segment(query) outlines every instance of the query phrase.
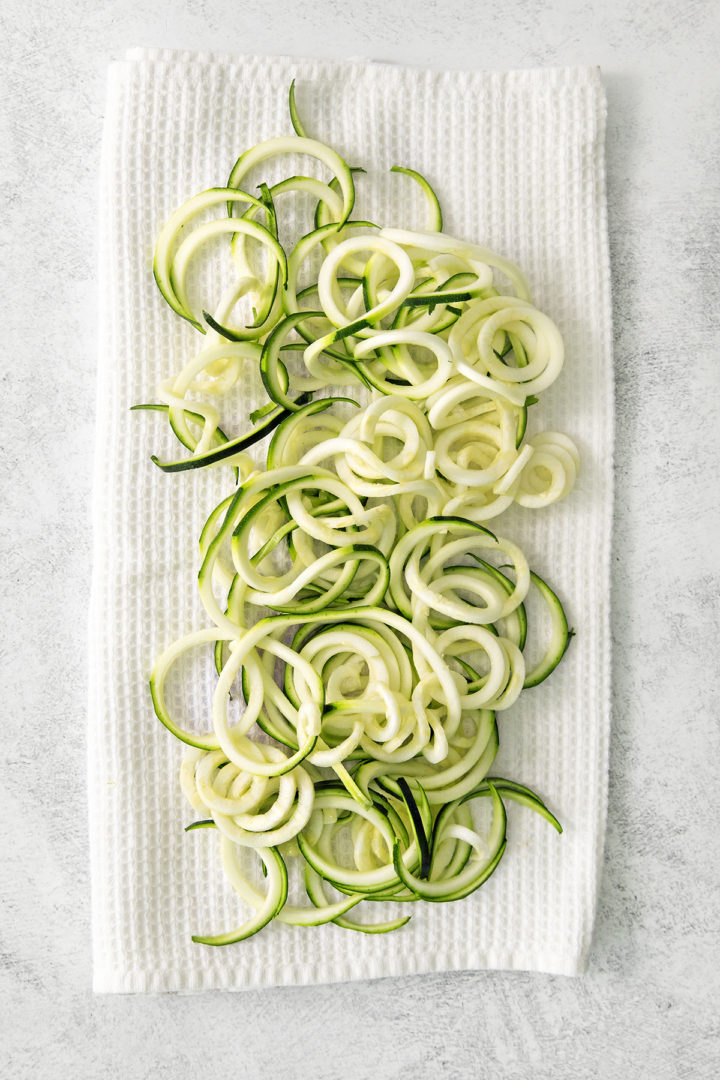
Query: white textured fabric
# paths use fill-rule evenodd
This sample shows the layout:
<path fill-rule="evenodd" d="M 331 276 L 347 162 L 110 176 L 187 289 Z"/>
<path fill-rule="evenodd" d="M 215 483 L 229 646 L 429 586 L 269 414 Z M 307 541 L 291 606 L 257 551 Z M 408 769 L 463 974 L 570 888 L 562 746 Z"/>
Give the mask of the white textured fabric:
<path fill-rule="evenodd" d="M 602 857 L 609 727 L 609 568 L 612 466 L 612 367 L 603 152 L 605 102 L 596 68 L 464 73 L 430 72 L 372 64 L 135 51 L 111 69 L 102 174 L 100 275 L 101 290 L 94 561 L 90 643 L 89 781 L 95 987 L 99 991 L 190 990 L 329 981 L 448 969 L 512 968 L 576 974 L 586 966 Z M 577 633 L 565 660 L 546 683 L 523 694 L 518 704 L 500 717 L 501 749 L 493 770 L 538 789 L 564 823 L 562 837 L 521 805 L 509 805 L 508 849 L 498 871 L 478 893 L 454 905 L 414 905 L 410 924 L 394 934 L 367 937 L 332 926 L 306 930 L 273 924 L 248 941 L 220 950 L 192 944 L 190 934 L 228 930 L 247 916 L 220 872 L 216 833 L 182 831 L 194 816 L 180 794 L 176 776 L 183 749 L 154 718 L 146 679 L 158 653 L 182 633 L 205 623 L 196 588 L 198 534 L 208 512 L 228 489 L 229 469 L 164 476 L 149 460 L 150 453 L 172 450 L 165 423 L 153 413 L 128 413 L 131 404 L 152 399 L 157 381 L 178 369 L 197 344 L 197 334 L 172 313 L 156 290 L 150 270 L 154 238 L 163 220 L 189 194 L 224 182 L 239 151 L 265 138 L 290 131 L 286 92 L 293 76 L 307 128 L 370 172 L 360 189 L 358 213 L 389 223 L 423 227 L 410 181 L 386 172 L 396 162 L 419 170 L 434 182 L 443 203 L 446 231 L 493 248 L 521 264 L 529 279 L 536 304 L 558 323 L 566 339 L 567 361 L 561 378 L 531 411 L 531 431 L 553 426 L 569 433 L 580 446 L 583 465 L 577 488 L 566 502 L 542 511 L 511 510 L 491 526 L 522 544 L 533 566 L 560 592 Z M 202 717 L 207 689 L 200 678 L 191 708 Z M 263 400 L 254 374 L 248 374 L 247 405 Z"/>

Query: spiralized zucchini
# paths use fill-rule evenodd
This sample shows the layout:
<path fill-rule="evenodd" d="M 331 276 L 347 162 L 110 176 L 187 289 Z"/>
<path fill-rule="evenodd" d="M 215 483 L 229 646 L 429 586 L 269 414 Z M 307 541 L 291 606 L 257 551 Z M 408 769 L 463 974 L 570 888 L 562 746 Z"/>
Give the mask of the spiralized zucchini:
<path fill-rule="evenodd" d="M 566 498 L 576 479 L 580 455 L 568 435 L 543 430 L 526 437 L 528 409 L 560 374 L 564 361 L 563 339 L 553 321 L 533 305 L 523 272 L 502 256 L 443 233 L 439 199 L 426 179 L 410 168 L 393 168 L 414 182 L 425 201 L 426 232 L 352 221 L 356 174 L 333 149 L 306 135 L 291 87 L 290 108 L 295 135 L 273 138 L 240 154 L 226 185 L 196 195 L 171 215 L 158 240 L 153 273 L 172 310 L 205 335 L 205 345 L 158 388 L 159 403 L 137 407 L 164 413 L 188 456 L 155 463 L 166 472 L 232 465 L 236 487 L 213 509 L 201 534 L 200 595 L 210 623 L 170 645 L 156 663 L 150 684 L 156 716 L 187 749 L 181 770 L 181 788 L 199 817 L 189 828 L 215 828 L 221 835 L 222 862 L 231 886 L 254 913 L 235 930 L 193 938 L 206 945 L 241 941 L 276 919 L 305 927 L 328 923 L 369 934 L 398 929 L 410 916 L 359 922 L 346 914 L 363 901 L 452 900 L 467 896 L 489 878 L 506 850 L 506 801 L 520 802 L 562 829 L 538 795 L 512 780 L 489 776 L 498 747 L 497 715 L 511 708 L 523 690 L 544 680 L 562 658 L 572 634 L 556 592 L 531 570 L 520 547 L 485 526 L 514 503 L 530 510 Z M 205 650 L 216 672 L 206 731 L 192 730 L 168 686 L 172 670 L 196 649 Z M 229 252 L 233 279 L 213 305 L 193 297 L 189 264 L 200 247 L 216 242 Z M 289 154 L 306 155 L 332 172 L 329 180 L 296 174 L 246 193 L 250 171 Z M 251 429 L 232 437 L 219 426 L 233 393 L 250 378 L 260 378 L 269 400 L 250 416 Z M 316 203 L 303 236 L 288 247 L 276 200 L 287 206 L 290 195 Z M 531 592 L 547 606 L 550 631 L 544 644 L 525 607 Z M 264 883 L 253 883 L 248 857 L 253 851 L 263 866 Z M 264 469 L 246 452 L 267 438 Z M 288 902 L 289 888 L 302 896 L 299 904 Z"/>

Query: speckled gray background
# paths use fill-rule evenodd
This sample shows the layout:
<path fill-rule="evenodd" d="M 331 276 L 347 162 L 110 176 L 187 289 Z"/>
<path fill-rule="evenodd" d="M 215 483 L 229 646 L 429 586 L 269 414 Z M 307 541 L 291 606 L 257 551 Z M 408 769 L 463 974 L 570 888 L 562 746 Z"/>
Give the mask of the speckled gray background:
<path fill-rule="evenodd" d="M 313 0 L 124 0 L 118 4 L 7 0 L 0 19 L 2 229 L 0 233 L 4 357 L 1 423 L 5 477 L 2 509 L 3 642 L 2 979 L 0 1075 L 16 1080 L 127 1080 L 281 1076 L 290 1080 L 474 1078 L 501 1080 L 692 1080 L 720 1075 L 720 743 L 718 719 L 718 360 L 718 54 L 720 47 L 718 8 L 711 0 L 669 3 L 511 0 L 496 6 L 455 2 L 337 4 Z M 607 855 L 590 970 L 582 979 L 500 973 L 436 975 L 345 985 L 197 996 L 94 997 L 90 991 L 89 904 L 85 791 L 86 622 L 95 356 L 95 210 L 106 64 L 134 45 L 343 58 L 353 56 L 456 68 L 600 63 L 609 93 L 608 161 L 615 328 L 617 420 L 614 580 L 614 706 Z"/>

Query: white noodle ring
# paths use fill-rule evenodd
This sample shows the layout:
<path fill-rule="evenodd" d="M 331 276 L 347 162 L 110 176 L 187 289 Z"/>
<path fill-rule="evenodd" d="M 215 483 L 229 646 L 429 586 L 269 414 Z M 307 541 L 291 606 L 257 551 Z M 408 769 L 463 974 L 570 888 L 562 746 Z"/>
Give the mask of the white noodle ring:
<path fill-rule="evenodd" d="M 358 316 L 354 316 L 340 306 L 343 302 L 337 278 L 338 272 L 345 258 L 359 251 L 379 252 L 388 257 L 397 269 L 397 280 L 394 286 L 381 302 L 361 314 L 370 323 L 376 322 L 394 311 L 410 293 L 415 284 L 415 270 L 411 259 L 401 247 L 376 235 L 366 235 L 342 240 L 325 258 L 319 273 L 317 287 L 321 306 L 326 315 L 336 327 L 341 328 L 354 321 Z M 375 333 L 372 329 L 360 329 L 357 336 L 364 336 Z"/>
<path fill-rule="evenodd" d="M 472 486 L 490 485 L 504 475 L 517 456 L 514 416 L 507 409 L 501 413 L 501 424 L 497 425 L 470 420 L 446 428 L 437 435 L 435 449 L 437 468 L 448 479 L 456 483 Z M 454 456 L 458 459 L 453 461 L 453 448 L 459 443 L 463 444 Z M 468 467 L 472 461 L 483 462 L 479 467 Z"/>
<path fill-rule="evenodd" d="M 396 385 L 373 376 L 373 384 L 383 392 L 413 399 L 424 399 L 444 387 L 450 376 L 453 364 L 453 357 L 449 346 L 443 339 L 432 334 L 406 329 L 380 331 L 357 343 L 354 349 L 354 359 L 361 360 L 378 349 L 390 346 L 412 346 L 425 349 L 434 354 L 436 361 L 435 372 L 425 379 L 416 367 L 414 371 L 407 371 L 406 375 L 410 382 L 409 386 Z M 415 375 L 420 381 L 411 381 Z"/>
<path fill-rule="evenodd" d="M 193 753 L 186 756 L 181 775 L 183 791 L 197 811 L 209 813 L 220 831 L 236 843 L 251 847 L 276 846 L 291 839 L 304 828 L 312 812 L 314 799 L 314 785 L 306 771 L 299 766 L 277 779 L 250 776 L 216 753 Z M 258 743 L 254 745 L 257 759 L 270 763 L 283 757 L 277 748 Z M 242 809 L 248 804 L 243 794 L 249 786 L 253 793 L 255 814 Z"/>

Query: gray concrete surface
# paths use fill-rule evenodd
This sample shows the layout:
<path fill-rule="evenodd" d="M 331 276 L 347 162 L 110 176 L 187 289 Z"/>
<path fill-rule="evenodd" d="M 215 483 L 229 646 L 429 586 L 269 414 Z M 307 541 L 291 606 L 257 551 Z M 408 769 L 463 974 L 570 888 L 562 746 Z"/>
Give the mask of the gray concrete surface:
<path fill-rule="evenodd" d="M 0 17 L 3 227 L 0 238 L 4 349 L 2 546 L 3 616 L 1 942 L 0 1075 L 17 1080 L 158 1080 L 208 1077 L 377 1080 L 492 1077 L 496 1080 L 694 1080 L 719 1074 L 720 742 L 718 716 L 718 230 L 718 10 L 711 0 L 591 4 L 582 0 L 511 0 L 497 7 L 460 2 L 339 4 L 208 0 L 100 3 L 8 0 Z M 86 612 L 89 583 L 89 499 L 94 426 L 96 193 L 106 65 L 133 45 L 328 57 L 353 56 L 454 68 L 600 63 L 609 93 L 608 161 L 617 386 L 616 511 L 614 563 L 614 707 L 607 853 L 590 972 L 581 979 L 506 973 L 447 974 L 344 985 L 196 996 L 96 997 L 91 993 L 85 786 Z"/>

